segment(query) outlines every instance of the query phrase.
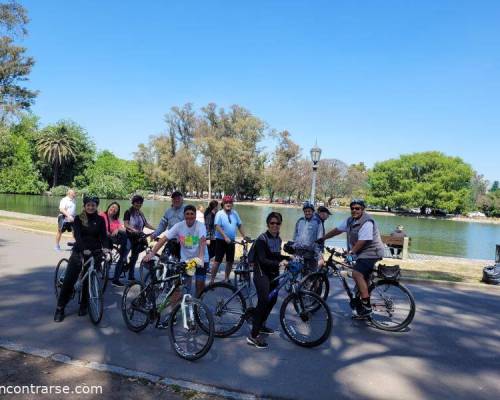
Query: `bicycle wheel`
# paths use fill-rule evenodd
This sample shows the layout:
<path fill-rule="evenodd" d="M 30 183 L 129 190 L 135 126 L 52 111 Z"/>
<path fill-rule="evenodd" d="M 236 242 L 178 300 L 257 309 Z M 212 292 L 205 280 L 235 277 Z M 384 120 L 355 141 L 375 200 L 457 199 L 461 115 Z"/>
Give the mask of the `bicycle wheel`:
<path fill-rule="evenodd" d="M 311 292 L 300 291 L 299 293 L 293 293 L 287 296 L 283 302 L 280 311 L 280 323 L 286 335 L 296 344 L 303 347 L 314 347 L 320 345 L 329 337 L 332 326 L 332 319 L 329 307 L 319 296 Z"/>
<path fill-rule="evenodd" d="M 151 311 L 153 304 L 149 299 L 149 287 L 144 288 L 140 283 L 136 283 L 130 286 L 127 286 L 123 294 L 121 304 L 122 316 L 126 324 L 127 328 L 134 332 L 139 332 L 146 328 L 150 322 L 151 318 Z"/>
<path fill-rule="evenodd" d="M 109 277 L 110 263 L 107 259 L 103 259 L 99 266 L 98 273 L 101 283 L 102 293 L 104 293 L 106 289 L 108 283 Z"/>
<path fill-rule="evenodd" d="M 214 340 L 214 321 L 211 313 L 207 306 L 197 299 L 190 297 L 176 306 L 170 315 L 169 322 L 169 336 L 171 344 L 178 356 L 187 360 L 192 361 L 196 360 L 204 356 L 210 349 Z M 202 328 L 201 322 L 206 328 Z"/>
<path fill-rule="evenodd" d="M 215 327 L 215 337 L 226 337 L 232 335 L 240 329 L 245 320 L 246 302 L 241 292 L 237 292 L 237 289 L 229 283 L 218 282 L 204 288 L 199 298 L 208 308 L 211 312 L 213 316 Z M 209 329 L 203 323 L 201 320 L 202 329 Z"/>
<path fill-rule="evenodd" d="M 329 282 L 328 277 L 324 272 L 314 272 L 305 276 L 300 282 L 300 287 L 305 291 L 313 292 L 319 296 L 322 300 L 326 301 L 328 297 L 329 293 L 330 286 Z"/>
<path fill-rule="evenodd" d="M 92 323 L 97 325 L 100 321 L 103 315 L 103 299 L 101 286 L 99 277 L 95 271 L 90 271 L 88 277 L 88 287 L 89 291 L 88 308 L 89 316 Z"/>
<path fill-rule="evenodd" d="M 371 321 L 377 328 L 388 331 L 399 331 L 407 327 L 412 321 L 414 317 L 416 308 L 414 299 L 410 291 L 403 285 L 396 281 L 382 280 L 371 285 L 369 289 L 373 313 L 371 316 Z"/>
<path fill-rule="evenodd" d="M 65 258 L 62 258 L 58 263 L 55 270 L 54 279 L 54 286 L 56 298 L 58 298 L 63 284 L 66 271 L 68 266 L 69 260 Z"/>
<path fill-rule="evenodd" d="M 146 285 L 146 281 L 145 279 L 147 275 L 149 275 L 152 266 L 154 266 L 154 261 L 147 262 L 141 261 L 139 268 L 139 276 L 140 282 L 141 282 L 145 285 Z"/>

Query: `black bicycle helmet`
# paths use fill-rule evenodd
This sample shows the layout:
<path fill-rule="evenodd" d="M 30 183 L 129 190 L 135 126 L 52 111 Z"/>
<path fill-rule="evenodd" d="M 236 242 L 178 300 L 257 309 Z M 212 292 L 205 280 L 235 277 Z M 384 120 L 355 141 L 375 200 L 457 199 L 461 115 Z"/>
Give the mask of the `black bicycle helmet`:
<path fill-rule="evenodd" d="M 144 197 L 141 195 L 137 194 L 132 197 L 131 202 L 132 204 L 137 203 L 144 203 Z"/>
<path fill-rule="evenodd" d="M 85 205 L 90 202 L 92 202 L 96 204 L 96 206 L 98 206 L 100 201 L 99 197 L 97 195 L 91 194 L 85 194 L 83 197 L 83 204 Z"/>

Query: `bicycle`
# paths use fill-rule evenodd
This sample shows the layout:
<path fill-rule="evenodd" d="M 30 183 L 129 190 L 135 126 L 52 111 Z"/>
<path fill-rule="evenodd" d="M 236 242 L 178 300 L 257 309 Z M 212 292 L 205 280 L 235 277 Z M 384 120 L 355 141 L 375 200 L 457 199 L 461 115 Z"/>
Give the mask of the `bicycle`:
<path fill-rule="evenodd" d="M 329 336 L 331 331 L 332 319 L 329 307 L 321 298 L 314 293 L 301 290 L 297 278 L 303 266 L 302 261 L 299 256 L 294 256 L 282 274 L 272 280 L 279 284 L 269 295 L 270 300 L 276 298 L 283 287 L 288 284 L 290 293 L 283 301 L 280 310 L 279 317 L 281 326 L 286 335 L 295 344 L 305 347 L 313 347 L 322 344 Z M 200 295 L 200 299 L 207 305 L 214 315 L 215 327 L 215 337 L 227 337 L 237 332 L 246 320 L 250 319 L 254 310 L 253 298 L 257 295 L 250 278 L 252 271 L 246 263 L 248 269 L 237 272 L 241 278 L 241 282 L 237 287 L 227 282 L 218 282 L 206 287 Z M 313 336 L 316 330 L 319 331 L 319 335 Z M 321 325 L 320 329 L 315 329 L 317 325 Z"/>
<path fill-rule="evenodd" d="M 176 353 L 180 357 L 190 361 L 196 360 L 207 354 L 213 344 L 214 336 L 214 323 L 212 315 L 208 307 L 201 302 L 185 292 L 185 273 L 191 276 L 195 273 L 196 266 L 191 263 L 178 262 L 167 263 L 157 260 L 158 264 L 152 268 L 153 273 L 146 284 L 137 282 L 124 290 L 121 305 L 122 315 L 128 329 L 134 332 L 140 332 L 155 321 L 155 327 L 159 328 L 162 313 L 170 305 L 174 306 L 168 317 L 168 325 L 170 342 Z M 184 290 L 182 300 L 176 304 L 171 304 L 173 295 L 178 290 Z M 162 271 L 157 275 L 156 270 Z"/>
<path fill-rule="evenodd" d="M 234 276 L 233 280 L 235 288 L 243 285 L 250 276 L 250 272 L 248 272 L 250 268 L 248 259 L 248 255 L 249 251 L 248 246 L 256 241 L 248 238 L 244 238 L 240 241 L 234 240 L 233 243 L 237 244 L 242 246 L 242 255 L 236 265 L 233 269 Z"/>
<path fill-rule="evenodd" d="M 413 320 L 416 308 L 414 298 L 408 288 L 399 282 L 400 272 L 399 266 L 388 266 L 379 264 L 375 269 L 368 283 L 368 288 L 370 295 L 373 312 L 367 319 L 377 328 L 388 331 L 400 331 L 406 328 Z M 324 300 L 328 298 L 330 287 L 329 276 L 334 276 L 341 280 L 344 289 L 348 297 L 351 309 L 355 311 L 360 302 L 359 293 L 356 286 L 353 291 L 349 286 L 346 278 L 340 273 L 345 270 L 352 271 L 352 266 L 347 263 L 334 260 L 333 257 L 345 257 L 345 252 L 339 252 L 332 248 L 324 247 L 330 254 L 322 270 L 310 274 L 303 278 L 300 284 L 305 290 L 309 290 L 317 294 Z"/>
<path fill-rule="evenodd" d="M 178 257 L 172 254 L 172 246 L 168 244 L 169 243 L 177 243 L 177 239 L 173 239 L 166 243 L 158 260 L 169 263 L 174 263 L 179 261 Z M 139 268 L 139 276 L 141 282 L 145 283 L 145 279 L 148 273 L 149 274 L 154 263 L 153 261 L 145 262 L 141 260 Z M 152 251 L 153 246 L 154 248 L 154 243 L 158 241 L 158 238 L 153 239 L 155 240 L 150 241 L 149 245 L 145 249 L 147 254 Z"/>
<path fill-rule="evenodd" d="M 74 286 L 74 290 L 71 297 L 73 299 L 77 293 L 78 295 L 78 302 L 81 303 L 83 293 L 82 292 L 83 282 L 88 279 L 89 298 L 88 301 L 88 314 L 93 324 L 97 325 L 103 317 L 103 296 L 100 281 L 96 267 L 95 258 L 99 258 L 102 257 L 102 250 L 97 250 L 92 252 L 88 250 L 84 250 L 81 258 L 83 266 L 78 278 Z M 69 260 L 63 257 L 57 264 L 54 277 L 54 281 L 56 298 L 58 298 L 64 281 L 64 277 L 68 266 Z M 90 256 L 85 262 L 83 256 Z M 72 243 L 68 243 L 69 247 L 73 245 Z"/>
<path fill-rule="evenodd" d="M 95 268 L 99 277 L 101 281 L 101 286 L 103 295 L 106 289 L 109 278 L 109 273 L 112 263 L 116 262 L 113 255 L 118 253 L 113 253 L 116 245 L 113 245 L 113 249 L 112 249 L 111 253 L 107 253 L 102 256 L 102 261 L 96 264 Z M 75 243 L 73 242 L 67 242 L 67 247 L 73 247 Z M 64 259 L 66 263 L 70 260 L 64 258 L 59 261 L 60 264 Z"/>

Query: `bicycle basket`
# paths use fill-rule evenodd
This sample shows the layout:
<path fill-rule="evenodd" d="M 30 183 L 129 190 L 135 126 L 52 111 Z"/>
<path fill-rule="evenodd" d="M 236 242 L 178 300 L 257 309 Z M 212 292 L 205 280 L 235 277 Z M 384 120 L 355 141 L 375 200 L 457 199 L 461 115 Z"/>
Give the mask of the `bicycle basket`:
<path fill-rule="evenodd" d="M 378 277 L 383 279 L 392 280 L 399 280 L 401 273 L 400 266 L 398 265 L 390 266 L 382 264 L 381 263 L 378 267 L 377 274 Z"/>
<path fill-rule="evenodd" d="M 290 272 L 295 274 L 296 273 L 300 272 L 303 267 L 302 263 L 296 260 L 291 260 L 288 264 L 288 266 L 287 267 Z"/>

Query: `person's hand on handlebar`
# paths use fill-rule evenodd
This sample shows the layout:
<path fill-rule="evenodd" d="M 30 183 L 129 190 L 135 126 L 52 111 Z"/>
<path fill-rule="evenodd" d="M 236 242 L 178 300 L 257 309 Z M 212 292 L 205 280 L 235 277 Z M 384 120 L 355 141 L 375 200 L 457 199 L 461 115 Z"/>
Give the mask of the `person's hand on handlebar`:
<path fill-rule="evenodd" d="M 286 267 L 288 265 L 288 261 L 286 260 L 282 260 L 281 262 L 280 260 L 279 266 L 282 267 Z"/>
<path fill-rule="evenodd" d="M 151 251 L 152 252 L 148 252 L 143 258 L 143 261 L 146 262 L 150 262 L 151 260 L 156 254 Z"/>

